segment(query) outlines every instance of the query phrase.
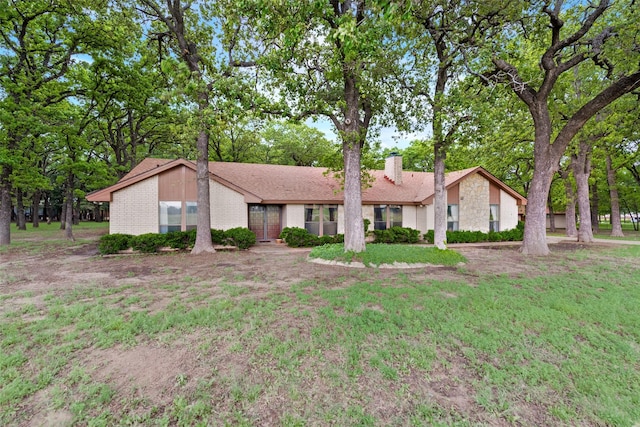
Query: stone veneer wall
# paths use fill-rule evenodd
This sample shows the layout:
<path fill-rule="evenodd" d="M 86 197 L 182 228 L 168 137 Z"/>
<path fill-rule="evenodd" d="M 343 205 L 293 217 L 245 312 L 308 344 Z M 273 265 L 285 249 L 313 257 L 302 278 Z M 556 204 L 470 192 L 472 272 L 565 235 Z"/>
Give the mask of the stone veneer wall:
<path fill-rule="evenodd" d="M 243 195 L 210 179 L 210 198 L 211 228 L 216 229 L 225 230 L 237 227 L 248 227 L 248 206 L 244 199 Z"/>
<path fill-rule="evenodd" d="M 113 193 L 112 197 L 113 199 L 110 205 L 110 234 L 121 233 L 125 234 L 138 235 L 148 233 L 157 233 L 159 229 L 158 179 L 158 177 L 154 176 Z"/>
<path fill-rule="evenodd" d="M 476 173 L 459 182 L 460 183 L 459 222 L 459 229 L 463 230 L 489 232 L 489 181 Z"/>

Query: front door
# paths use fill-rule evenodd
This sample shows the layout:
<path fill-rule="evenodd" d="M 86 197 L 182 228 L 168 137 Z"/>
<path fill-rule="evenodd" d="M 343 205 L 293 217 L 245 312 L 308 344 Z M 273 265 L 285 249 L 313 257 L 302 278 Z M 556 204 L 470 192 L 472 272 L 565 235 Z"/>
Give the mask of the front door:
<path fill-rule="evenodd" d="M 281 230 L 281 207 L 277 205 L 249 205 L 249 229 L 255 233 L 258 241 L 276 240 L 279 237 Z"/>

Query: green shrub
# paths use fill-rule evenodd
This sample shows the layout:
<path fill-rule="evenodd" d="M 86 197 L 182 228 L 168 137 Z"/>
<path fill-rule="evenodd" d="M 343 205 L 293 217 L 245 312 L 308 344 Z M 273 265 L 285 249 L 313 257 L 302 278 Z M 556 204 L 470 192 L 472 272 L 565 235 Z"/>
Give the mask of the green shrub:
<path fill-rule="evenodd" d="M 110 234 L 104 235 L 100 238 L 99 242 L 98 247 L 100 254 L 114 254 L 119 252 L 119 251 L 128 249 L 130 246 L 130 242 L 133 236 L 126 234 Z"/>
<path fill-rule="evenodd" d="M 221 230 L 211 229 L 211 235 L 212 243 L 215 244 L 223 245 L 225 244 L 226 234 L 225 236 L 225 231 Z"/>
<path fill-rule="evenodd" d="M 284 240 L 289 247 L 310 247 L 319 246 L 327 244 L 342 243 L 344 242 L 344 234 L 338 234 L 333 236 L 329 235 L 325 235 L 320 237 L 310 233 L 306 229 L 295 227 L 285 227 L 282 231 L 279 237 Z"/>
<path fill-rule="evenodd" d="M 297 227 L 286 227 L 281 231 L 280 237 L 285 241 L 288 246 L 293 247 L 308 247 L 317 246 L 321 243 L 319 237 L 309 233 L 306 229 Z"/>
<path fill-rule="evenodd" d="M 160 247 L 167 245 L 165 238 L 166 234 L 150 233 L 134 236 L 133 237 L 130 242 L 132 249 L 145 253 L 150 253 L 157 252 Z"/>
<path fill-rule="evenodd" d="M 176 249 L 185 249 L 192 246 L 195 241 L 195 233 L 191 233 L 190 231 L 182 232 L 184 231 L 174 231 L 168 233 L 164 235 L 164 245 Z"/>
<path fill-rule="evenodd" d="M 369 219 L 365 218 L 363 220 L 364 225 L 364 229 L 365 235 L 368 233 L 371 222 Z"/>
<path fill-rule="evenodd" d="M 419 240 L 420 234 L 418 230 L 404 227 L 395 226 L 385 230 L 374 230 L 373 233 L 375 238 L 374 243 L 417 243 Z"/>
<path fill-rule="evenodd" d="M 524 227 L 522 222 L 519 222 L 517 227 L 513 229 L 500 232 L 492 232 L 485 233 L 478 231 L 447 231 L 446 235 L 447 243 L 469 243 L 490 242 L 513 241 L 521 241 L 523 238 L 523 231 Z M 424 234 L 424 240 L 430 243 L 434 243 L 434 234 L 433 230 L 430 230 Z"/>
<path fill-rule="evenodd" d="M 235 246 L 242 250 L 247 249 L 252 246 L 256 244 L 256 235 L 252 231 L 247 228 L 243 227 L 237 227 L 224 231 L 224 242 Z"/>

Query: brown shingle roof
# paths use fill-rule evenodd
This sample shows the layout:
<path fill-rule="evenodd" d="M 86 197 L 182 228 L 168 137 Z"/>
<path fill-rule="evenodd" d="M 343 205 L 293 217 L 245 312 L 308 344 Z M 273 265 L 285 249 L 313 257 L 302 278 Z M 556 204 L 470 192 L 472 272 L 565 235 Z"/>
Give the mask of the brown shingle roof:
<path fill-rule="evenodd" d="M 324 168 L 241 163 L 209 162 L 209 169 L 212 179 L 243 194 L 247 202 L 276 204 L 293 203 L 341 203 L 343 199 L 342 183 Z M 384 176 L 384 171 L 369 171 L 374 180 L 370 187 L 363 189 L 362 199 L 364 204 L 430 204 L 434 194 L 433 173 L 404 171 L 401 185 L 395 185 Z M 195 162 L 180 159 L 172 160 L 147 158 L 114 185 L 87 195 L 89 201 L 110 201 L 113 192 L 178 165 L 185 165 L 195 170 Z M 446 175 L 446 186 L 450 187 L 472 173 L 479 173 L 509 193 L 518 200 L 518 204 L 526 204 L 526 199 L 480 167 L 476 167 L 459 171 L 451 172 Z"/>

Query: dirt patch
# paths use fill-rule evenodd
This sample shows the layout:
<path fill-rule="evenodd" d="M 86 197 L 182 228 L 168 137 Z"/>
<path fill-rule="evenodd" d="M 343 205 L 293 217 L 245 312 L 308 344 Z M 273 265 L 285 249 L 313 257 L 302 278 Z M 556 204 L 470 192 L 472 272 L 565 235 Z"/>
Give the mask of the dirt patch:
<path fill-rule="evenodd" d="M 41 320 L 46 297 L 85 288 L 103 291 L 119 287 L 118 299 L 107 304 L 120 304 L 129 297 L 136 296 L 126 306 L 129 314 L 144 310 L 154 315 L 174 303 L 197 307 L 217 298 L 237 301 L 249 297 L 260 301 L 269 294 L 284 294 L 281 304 L 286 305 L 294 290 L 304 295 L 306 283 L 329 289 L 347 287 L 360 282 L 380 282 L 392 286 L 403 283 L 415 283 L 428 286 L 436 281 L 449 281 L 475 287 L 487 276 L 527 278 L 567 271 L 568 262 L 576 269 L 591 262 L 588 257 L 574 256 L 569 262 L 567 256 L 585 250 L 596 253 L 610 245 L 597 246 L 563 242 L 550 246 L 558 256 L 530 258 L 519 253 L 517 245 L 469 246 L 454 248 L 467 258 L 467 262 L 456 267 L 412 266 L 400 269 L 355 268 L 306 262 L 309 249 L 292 249 L 273 244 L 259 245 L 248 251 L 195 255 L 180 252 L 152 255 L 98 256 L 96 243 L 75 246 L 55 254 L 34 255 L 19 249 L 4 252 L 0 264 L 0 295 L 11 302 L 0 305 L 0 313 L 22 309 L 24 322 Z M 399 374 L 406 389 L 384 387 L 389 383 L 374 372 L 357 381 L 334 376 L 334 367 L 348 365 L 348 355 L 327 347 L 312 357 L 301 353 L 296 369 L 288 371 L 277 364 L 287 362 L 263 359 L 251 348 L 238 351 L 236 330 L 207 335 L 201 332 L 168 340 L 139 338 L 137 345 L 100 348 L 91 345 L 73 354 L 73 365 L 82 367 L 94 382 L 108 385 L 119 397 L 113 400 L 112 414 L 121 412 L 124 401 L 142 401 L 140 412 L 171 405 L 176 396 L 194 394 L 202 381 L 209 382 L 207 400 L 221 413 L 234 413 L 233 391 L 244 393 L 244 400 L 254 403 L 246 412 L 262 425 L 280 425 L 293 402 L 308 412 L 317 403 L 325 408 L 334 406 L 343 411 L 351 403 L 360 405 L 363 395 L 368 399 L 363 405 L 382 422 L 397 423 L 398 417 L 410 412 L 426 398 L 445 410 L 465 414 L 471 421 L 486 425 L 508 425 L 506 420 L 491 415 L 477 403 L 475 385 L 481 381 L 461 355 L 440 356 L 443 363 L 436 363 L 427 376 L 419 369 Z M 70 412 L 53 408 L 48 387 L 25 400 L 22 407 L 30 425 L 67 425 L 73 420 Z M 292 327 L 278 329 L 291 335 L 274 337 L 275 342 L 313 341 L 313 324 L 283 311 L 283 317 L 273 322 L 275 328 L 281 322 Z M 545 415 L 546 409 L 523 401 L 516 415 L 528 425 L 549 425 L 554 421 Z M 372 303 L 366 308 L 379 313 L 386 312 L 381 305 Z M 296 384 L 294 397 L 286 387 L 283 378 Z M 443 291 L 440 296 L 449 299 L 459 298 L 457 292 Z M 315 304 L 311 291 L 309 305 Z M 305 309 L 301 301 L 296 308 Z M 405 392 L 406 400 L 398 399 Z"/>

